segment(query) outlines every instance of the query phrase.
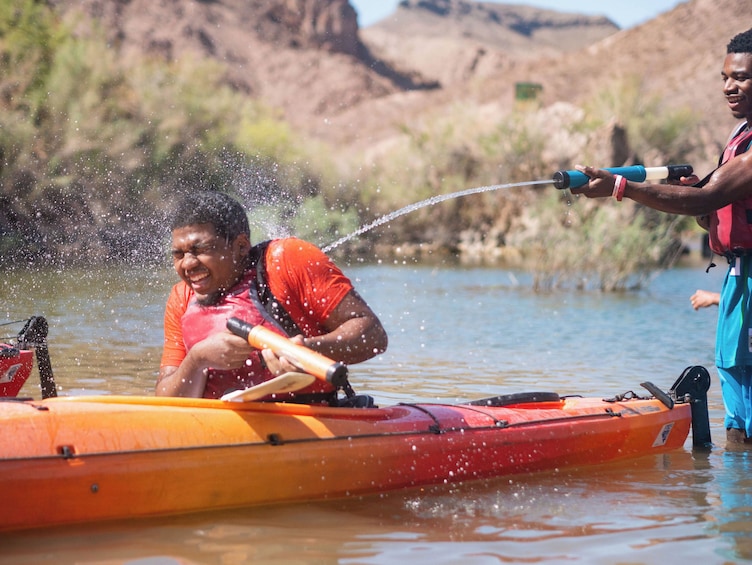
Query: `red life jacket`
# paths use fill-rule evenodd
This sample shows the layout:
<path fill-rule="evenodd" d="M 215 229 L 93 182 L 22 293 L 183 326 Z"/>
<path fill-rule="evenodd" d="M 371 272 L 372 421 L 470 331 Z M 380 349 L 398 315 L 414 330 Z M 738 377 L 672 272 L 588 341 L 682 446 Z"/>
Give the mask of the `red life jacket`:
<path fill-rule="evenodd" d="M 258 309 L 248 297 L 250 282 L 255 275 L 255 270 L 246 273 L 242 281 L 215 306 L 201 306 L 195 298 L 191 299 L 181 320 L 183 338 L 187 351 L 196 344 L 214 333 L 226 331 L 226 323 L 229 318 L 234 316 L 246 321 L 253 325 L 263 325 L 278 333 L 282 333 L 262 316 Z M 254 351 L 246 362 L 246 366 L 240 369 L 227 370 L 209 369 L 204 398 L 218 398 L 227 392 L 246 388 L 270 379 L 274 376 L 265 368 L 259 351 Z"/>
<path fill-rule="evenodd" d="M 745 199 L 733 202 L 710 215 L 709 242 L 712 251 L 720 255 L 728 256 L 736 253 L 752 251 L 752 196 Z M 722 164 L 747 151 L 752 141 L 752 130 L 745 131 L 747 124 L 743 124 L 735 133 L 727 145 L 719 163 Z"/>
<path fill-rule="evenodd" d="M 202 340 L 217 332 L 226 331 L 226 322 L 231 317 L 238 317 L 254 326 L 261 325 L 281 335 L 286 335 L 278 323 L 273 322 L 269 313 L 261 310 L 265 307 L 258 301 L 256 285 L 257 271 L 253 268 L 245 272 L 243 279 L 217 304 L 210 306 L 201 306 L 195 298 L 191 299 L 181 319 L 183 338 L 187 351 Z M 275 376 L 268 370 L 262 360 L 260 351 L 254 351 L 247 360 L 244 367 L 228 370 L 209 368 L 207 381 L 203 398 L 219 398 L 227 392 L 247 388 L 271 379 Z M 318 380 L 311 385 L 294 393 L 272 395 L 268 400 L 330 403 L 337 394 L 332 387 Z"/>

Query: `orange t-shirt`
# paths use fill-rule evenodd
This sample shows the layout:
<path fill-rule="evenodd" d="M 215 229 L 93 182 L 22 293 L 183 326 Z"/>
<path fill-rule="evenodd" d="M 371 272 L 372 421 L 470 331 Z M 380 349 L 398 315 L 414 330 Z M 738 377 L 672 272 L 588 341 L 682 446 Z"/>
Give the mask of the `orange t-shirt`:
<path fill-rule="evenodd" d="M 265 254 L 268 283 L 272 293 L 303 332 L 306 338 L 326 333 L 322 325 L 340 302 L 353 288 L 352 283 L 332 261 L 329 257 L 314 245 L 296 238 L 287 238 L 270 241 Z M 187 284 L 181 281 L 173 286 L 166 305 L 164 320 L 164 344 L 161 366 L 179 366 L 187 353 L 182 334 L 182 317 L 194 293 Z"/>

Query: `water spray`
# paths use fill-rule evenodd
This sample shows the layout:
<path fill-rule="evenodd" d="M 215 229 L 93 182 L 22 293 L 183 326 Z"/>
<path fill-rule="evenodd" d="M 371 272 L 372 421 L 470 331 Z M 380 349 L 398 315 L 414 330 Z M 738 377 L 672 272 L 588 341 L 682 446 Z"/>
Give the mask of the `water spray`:
<path fill-rule="evenodd" d="M 541 180 L 537 181 L 529 181 L 514 183 L 492 185 L 467 189 L 452 193 L 434 196 L 419 202 L 409 205 L 383 216 L 334 242 L 321 249 L 326 253 L 339 246 L 347 241 L 372 229 L 406 214 L 427 206 L 435 204 L 451 199 L 469 195 L 492 191 L 505 188 L 551 184 L 551 180 Z"/>
<path fill-rule="evenodd" d="M 383 216 L 330 244 L 322 248 L 325 254 L 349 240 L 401 216 L 427 206 L 439 203 L 450 199 L 507 188 L 526 186 L 548 185 L 553 184 L 557 189 L 578 188 L 585 185 L 591 178 L 578 170 L 561 170 L 554 173 L 552 180 L 541 180 L 483 186 L 435 196 L 419 202 L 409 205 Z M 615 175 L 621 175 L 630 181 L 641 182 L 648 180 L 678 180 L 682 177 L 690 176 L 693 172 L 692 166 L 685 164 L 646 168 L 640 165 L 609 168 L 603 169 Z"/>

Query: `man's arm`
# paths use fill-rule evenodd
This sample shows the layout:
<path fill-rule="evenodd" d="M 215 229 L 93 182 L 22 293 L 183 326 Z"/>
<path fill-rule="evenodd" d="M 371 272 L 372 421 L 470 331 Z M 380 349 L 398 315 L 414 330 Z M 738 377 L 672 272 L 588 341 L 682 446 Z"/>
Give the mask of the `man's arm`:
<path fill-rule="evenodd" d="M 328 333 L 318 336 L 303 339 L 304 345 L 329 357 L 347 364 L 363 362 L 385 351 L 388 344 L 387 334 L 379 319 L 366 303 L 355 290 L 351 290 L 337 306 L 323 324 Z"/>
<path fill-rule="evenodd" d="M 290 338 L 295 342 L 305 346 L 334 360 L 349 364 L 358 363 L 369 359 L 385 351 L 388 344 L 387 334 L 377 316 L 355 290 L 351 290 L 333 310 L 323 325 L 327 333 L 318 336 L 305 338 L 300 335 Z M 262 352 L 266 365 L 273 374 L 279 375 L 287 371 L 297 370 L 287 359 L 277 357 L 269 349 Z"/>
<path fill-rule="evenodd" d="M 186 378 L 181 374 L 180 367 L 170 366 L 163 366 L 160 369 L 155 391 L 156 396 L 181 397 L 189 397 L 198 398 L 202 397 L 206 382 L 206 375 L 202 373 L 201 378 L 199 376 Z"/>
<path fill-rule="evenodd" d="M 624 192 L 624 196 L 651 208 L 668 213 L 696 216 L 702 216 L 715 211 L 733 202 L 752 196 L 752 152 L 746 152 L 729 161 L 714 171 L 707 183 L 701 188 L 690 186 L 628 182 Z M 577 169 L 592 178 L 587 184 L 580 188 L 572 189 L 572 194 L 581 194 L 589 198 L 607 197 L 612 195 L 615 179 L 614 175 L 602 169 L 578 166 Z"/>

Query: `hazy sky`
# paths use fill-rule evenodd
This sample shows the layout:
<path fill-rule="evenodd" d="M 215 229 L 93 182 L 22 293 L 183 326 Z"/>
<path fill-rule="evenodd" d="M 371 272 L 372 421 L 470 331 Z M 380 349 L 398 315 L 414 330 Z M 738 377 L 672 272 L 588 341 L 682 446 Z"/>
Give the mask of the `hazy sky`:
<path fill-rule="evenodd" d="M 670 10 L 677 5 L 684 2 L 677 0 L 615 0 L 611 1 L 597 0 L 514 0 L 500 3 L 527 5 L 571 13 L 580 13 L 590 15 L 605 15 L 622 29 L 628 28 L 644 22 Z M 366 27 L 391 14 L 396 10 L 399 0 L 349 0 L 358 13 L 360 27 Z"/>

